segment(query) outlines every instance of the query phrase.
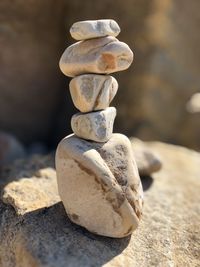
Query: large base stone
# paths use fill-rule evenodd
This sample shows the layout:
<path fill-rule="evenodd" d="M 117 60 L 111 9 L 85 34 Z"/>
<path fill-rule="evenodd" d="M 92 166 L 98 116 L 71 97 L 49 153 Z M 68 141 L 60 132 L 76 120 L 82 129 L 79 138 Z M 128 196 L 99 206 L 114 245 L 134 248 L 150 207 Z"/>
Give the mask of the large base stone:
<path fill-rule="evenodd" d="M 131 144 L 127 137 L 121 134 L 113 134 L 110 140 L 105 143 L 88 142 L 73 135 L 68 136 L 61 141 L 57 149 L 56 156 L 56 166 L 59 192 L 69 218 L 74 222 L 84 227 L 90 231 L 101 235 L 113 237 L 123 237 L 128 235 L 137 228 L 142 213 L 143 197 L 143 192 L 136 164 L 132 152 Z"/>

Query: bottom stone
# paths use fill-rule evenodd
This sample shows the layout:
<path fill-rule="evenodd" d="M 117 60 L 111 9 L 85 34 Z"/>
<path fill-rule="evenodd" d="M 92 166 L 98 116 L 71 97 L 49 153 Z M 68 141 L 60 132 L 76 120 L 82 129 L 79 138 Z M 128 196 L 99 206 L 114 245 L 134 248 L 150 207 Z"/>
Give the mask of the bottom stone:
<path fill-rule="evenodd" d="M 143 197 L 143 192 L 136 164 L 132 152 L 130 141 L 126 136 L 119 134 L 113 134 L 110 140 L 105 143 L 90 142 L 72 135 L 65 137 L 58 146 L 56 154 L 56 164 L 58 188 L 60 196 L 69 217 L 72 221 L 84 227 L 90 231 L 97 234 L 107 236 L 120 238 L 128 235 L 137 228 L 142 213 Z"/>

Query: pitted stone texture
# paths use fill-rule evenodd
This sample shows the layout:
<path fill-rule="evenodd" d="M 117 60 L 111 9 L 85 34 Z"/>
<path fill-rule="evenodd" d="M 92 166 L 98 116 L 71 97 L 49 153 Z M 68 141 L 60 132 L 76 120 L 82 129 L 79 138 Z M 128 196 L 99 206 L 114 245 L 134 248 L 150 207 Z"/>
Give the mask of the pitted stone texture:
<path fill-rule="evenodd" d="M 70 29 L 70 33 L 73 39 L 74 38 L 76 40 L 83 40 L 95 38 L 100 37 L 107 36 L 107 35 L 116 37 L 120 32 L 120 28 L 116 21 L 109 19 L 102 19 L 100 20 L 93 20 L 81 21 L 74 23 Z"/>
<path fill-rule="evenodd" d="M 57 149 L 56 156 L 56 167 L 59 193 L 69 217 L 72 221 L 84 227 L 90 231 L 101 235 L 120 238 L 128 235 L 137 228 L 142 213 L 143 199 L 143 192 L 136 164 L 133 156 L 130 142 L 126 136 L 119 134 L 113 134 L 112 138 L 107 142 L 103 144 L 93 142 L 93 143 L 80 139 L 73 135 L 68 136 L 61 141 Z"/>
<path fill-rule="evenodd" d="M 118 84 L 115 78 L 111 76 L 107 75 L 84 74 L 86 75 L 81 75 L 76 77 L 72 79 L 69 85 L 70 89 L 70 91 L 73 102 L 77 109 L 78 109 L 82 112 L 89 112 L 95 110 L 97 110 L 106 109 L 116 94 L 118 89 Z"/>
<path fill-rule="evenodd" d="M 87 73 L 108 74 L 127 69 L 131 64 L 133 60 L 133 53 L 127 44 L 119 41 L 114 37 L 110 36 L 83 41 L 78 42 L 70 46 L 66 49 L 61 57 L 59 64 L 61 71 L 67 76 L 73 77 L 78 75 Z"/>
<path fill-rule="evenodd" d="M 98 142 L 104 142 L 108 141 L 111 137 L 112 136 L 114 120 L 116 116 L 116 109 L 113 107 L 109 107 L 104 110 L 95 112 L 94 112 L 83 114 L 85 113 L 78 113 L 72 116 L 71 122 L 71 126 L 73 131 L 77 136 L 81 138 Z"/>

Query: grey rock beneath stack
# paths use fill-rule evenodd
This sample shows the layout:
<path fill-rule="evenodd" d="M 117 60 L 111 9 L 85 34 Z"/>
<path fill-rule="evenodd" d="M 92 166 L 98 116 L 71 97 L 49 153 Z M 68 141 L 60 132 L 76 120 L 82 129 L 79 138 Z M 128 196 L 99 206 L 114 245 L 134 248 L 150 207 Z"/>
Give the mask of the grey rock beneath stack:
<path fill-rule="evenodd" d="M 59 64 L 61 70 L 66 76 L 73 77 L 82 74 L 89 73 L 104 74 L 108 74 L 124 70 L 128 68 L 131 64 L 133 60 L 133 53 L 127 44 L 121 42 L 114 37 L 109 36 L 107 37 L 97 38 L 84 41 L 77 42 L 66 48 L 66 49 L 61 57 Z"/>
<path fill-rule="evenodd" d="M 112 36 L 116 37 L 120 32 L 120 28 L 116 21 L 109 19 L 103 19 L 99 20 L 89 20 L 81 21 L 74 23 L 70 29 L 70 33 L 73 39 L 74 38 L 76 40 L 84 40 L 89 39 L 106 36 Z"/>
<path fill-rule="evenodd" d="M 105 109 L 107 108 L 117 92 L 118 88 L 118 83 L 114 77 L 107 75 L 85 74 L 86 75 L 81 75 L 76 77 L 72 79 L 69 85 L 70 89 L 70 91 L 73 102 L 77 109 L 78 109 L 82 112 L 89 112 L 94 110 L 98 110 Z"/>
<path fill-rule="evenodd" d="M 152 174 L 152 179 L 143 179 L 143 185 L 145 192 L 144 216 L 139 227 L 130 238 L 118 239 L 106 238 L 91 234 L 82 228 L 70 222 L 60 201 L 57 193 L 55 172 L 44 169 L 53 167 L 54 157 L 46 157 L 42 156 L 16 162 L 10 169 L 6 169 L 0 176 L 1 190 L 6 186 L 12 188 L 10 197 L 14 200 L 11 205 L 5 204 L 0 200 L 0 220 L 1 224 L 0 233 L 0 266 L 5 267 L 17 266 L 24 267 L 56 267 L 77 266 L 82 267 L 103 266 L 108 267 L 125 266 L 129 267 L 182 266 L 199 266 L 199 241 L 200 231 L 199 227 L 200 213 L 200 196 L 199 192 L 200 182 L 199 177 L 200 153 L 181 147 L 155 142 L 147 143 L 148 148 L 159 154 L 164 162 L 163 167 L 159 172 Z M 25 198 L 31 197 L 33 201 L 30 208 L 20 208 L 22 196 L 22 191 Z M 33 183 L 34 188 L 24 188 L 24 182 L 20 182 L 25 178 Z M 35 176 L 35 172 L 42 172 L 41 176 Z M 52 187 L 52 191 L 46 190 L 48 183 L 48 188 Z M 15 211 L 16 210 L 23 215 L 18 216 Z M 44 174 L 44 170 L 50 174 Z"/>

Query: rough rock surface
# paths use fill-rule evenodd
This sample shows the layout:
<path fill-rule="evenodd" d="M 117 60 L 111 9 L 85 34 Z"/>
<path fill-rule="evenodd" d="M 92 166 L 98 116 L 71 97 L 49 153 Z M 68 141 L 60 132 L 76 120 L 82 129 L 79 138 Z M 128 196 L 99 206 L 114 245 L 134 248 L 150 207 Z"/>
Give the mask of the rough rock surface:
<path fill-rule="evenodd" d="M 72 79 L 69 85 L 70 89 L 70 91 L 73 102 L 77 109 L 78 109 L 82 112 L 89 112 L 95 110 L 97 110 L 106 109 L 116 94 L 118 89 L 118 83 L 115 78 L 109 75 L 102 75 L 88 74 L 84 74 L 86 75 L 81 75 L 76 77 Z"/>
<path fill-rule="evenodd" d="M 91 140 L 97 142 L 104 142 L 108 141 L 111 137 L 113 132 L 113 128 L 114 120 L 116 116 L 116 109 L 113 107 L 109 107 L 104 110 L 94 112 L 86 113 L 76 113 L 76 114 L 72 116 L 71 122 L 71 126 L 74 133 L 81 138 L 88 140 Z"/>
<path fill-rule="evenodd" d="M 108 37 L 103 37 L 94 39 L 77 42 L 66 48 L 66 49 L 62 55 L 59 64 L 61 70 L 66 76 L 73 77 L 81 74 L 88 73 L 107 74 L 125 70 L 130 66 L 133 60 L 133 53 L 128 45 L 111 36 L 106 36 Z"/>
<path fill-rule="evenodd" d="M 143 192 L 140 179 L 129 139 L 125 136 L 121 134 L 113 134 L 111 138 L 105 143 L 88 142 L 88 141 L 78 138 L 74 135 L 67 136 L 59 143 L 56 154 L 56 166 L 59 192 L 67 213 L 71 220 L 79 225 L 83 226 L 91 232 L 106 236 L 121 238 L 129 235 L 137 228 L 142 215 L 143 199 Z"/>
<path fill-rule="evenodd" d="M 116 37 L 120 32 L 120 28 L 116 21 L 108 19 L 103 19 L 99 20 L 89 20 L 81 21 L 74 23 L 70 29 L 70 33 L 72 37 L 73 38 L 77 40 L 83 40 L 101 37 L 106 36 L 112 36 Z"/>
<path fill-rule="evenodd" d="M 45 189 L 47 183 L 54 185 L 56 179 L 53 175 L 50 179 L 46 176 L 37 177 L 41 181 L 37 187 L 37 182 L 33 193 L 30 188 L 26 195 L 34 194 L 34 200 L 36 204 L 38 196 L 41 202 L 35 205 L 36 209 L 18 216 L 12 206 L 0 202 L 0 267 L 7 267 L 45 267 L 87 267 L 98 266 L 115 267 L 119 266 L 136 267 L 157 266 L 161 267 L 176 266 L 188 266 L 195 267 L 199 266 L 200 242 L 200 231 L 199 227 L 200 213 L 200 198 L 199 189 L 200 183 L 199 176 L 200 154 L 191 150 L 176 146 L 159 143 L 151 143 L 147 145 L 159 154 L 163 162 L 163 169 L 149 177 L 143 178 L 143 185 L 145 192 L 145 201 L 143 218 L 139 227 L 132 236 L 122 239 L 116 239 L 100 237 L 92 234 L 80 227 L 70 222 L 66 215 L 63 205 L 58 200 L 56 190 L 51 195 L 49 206 L 46 200 L 48 192 L 44 190 L 44 203 L 40 196 L 43 181 Z M 28 161 L 22 161 L 1 173 L 1 178 L 2 188 L 11 181 L 16 181 L 20 184 L 22 178 L 28 178 L 32 180 L 34 173 L 47 167 L 53 167 L 52 162 L 49 158 L 40 157 Z M 15 198 L 22 197 L 15 190 Z M 19 211 L 21 207 L 17 207 L 10 203 Z"/>

